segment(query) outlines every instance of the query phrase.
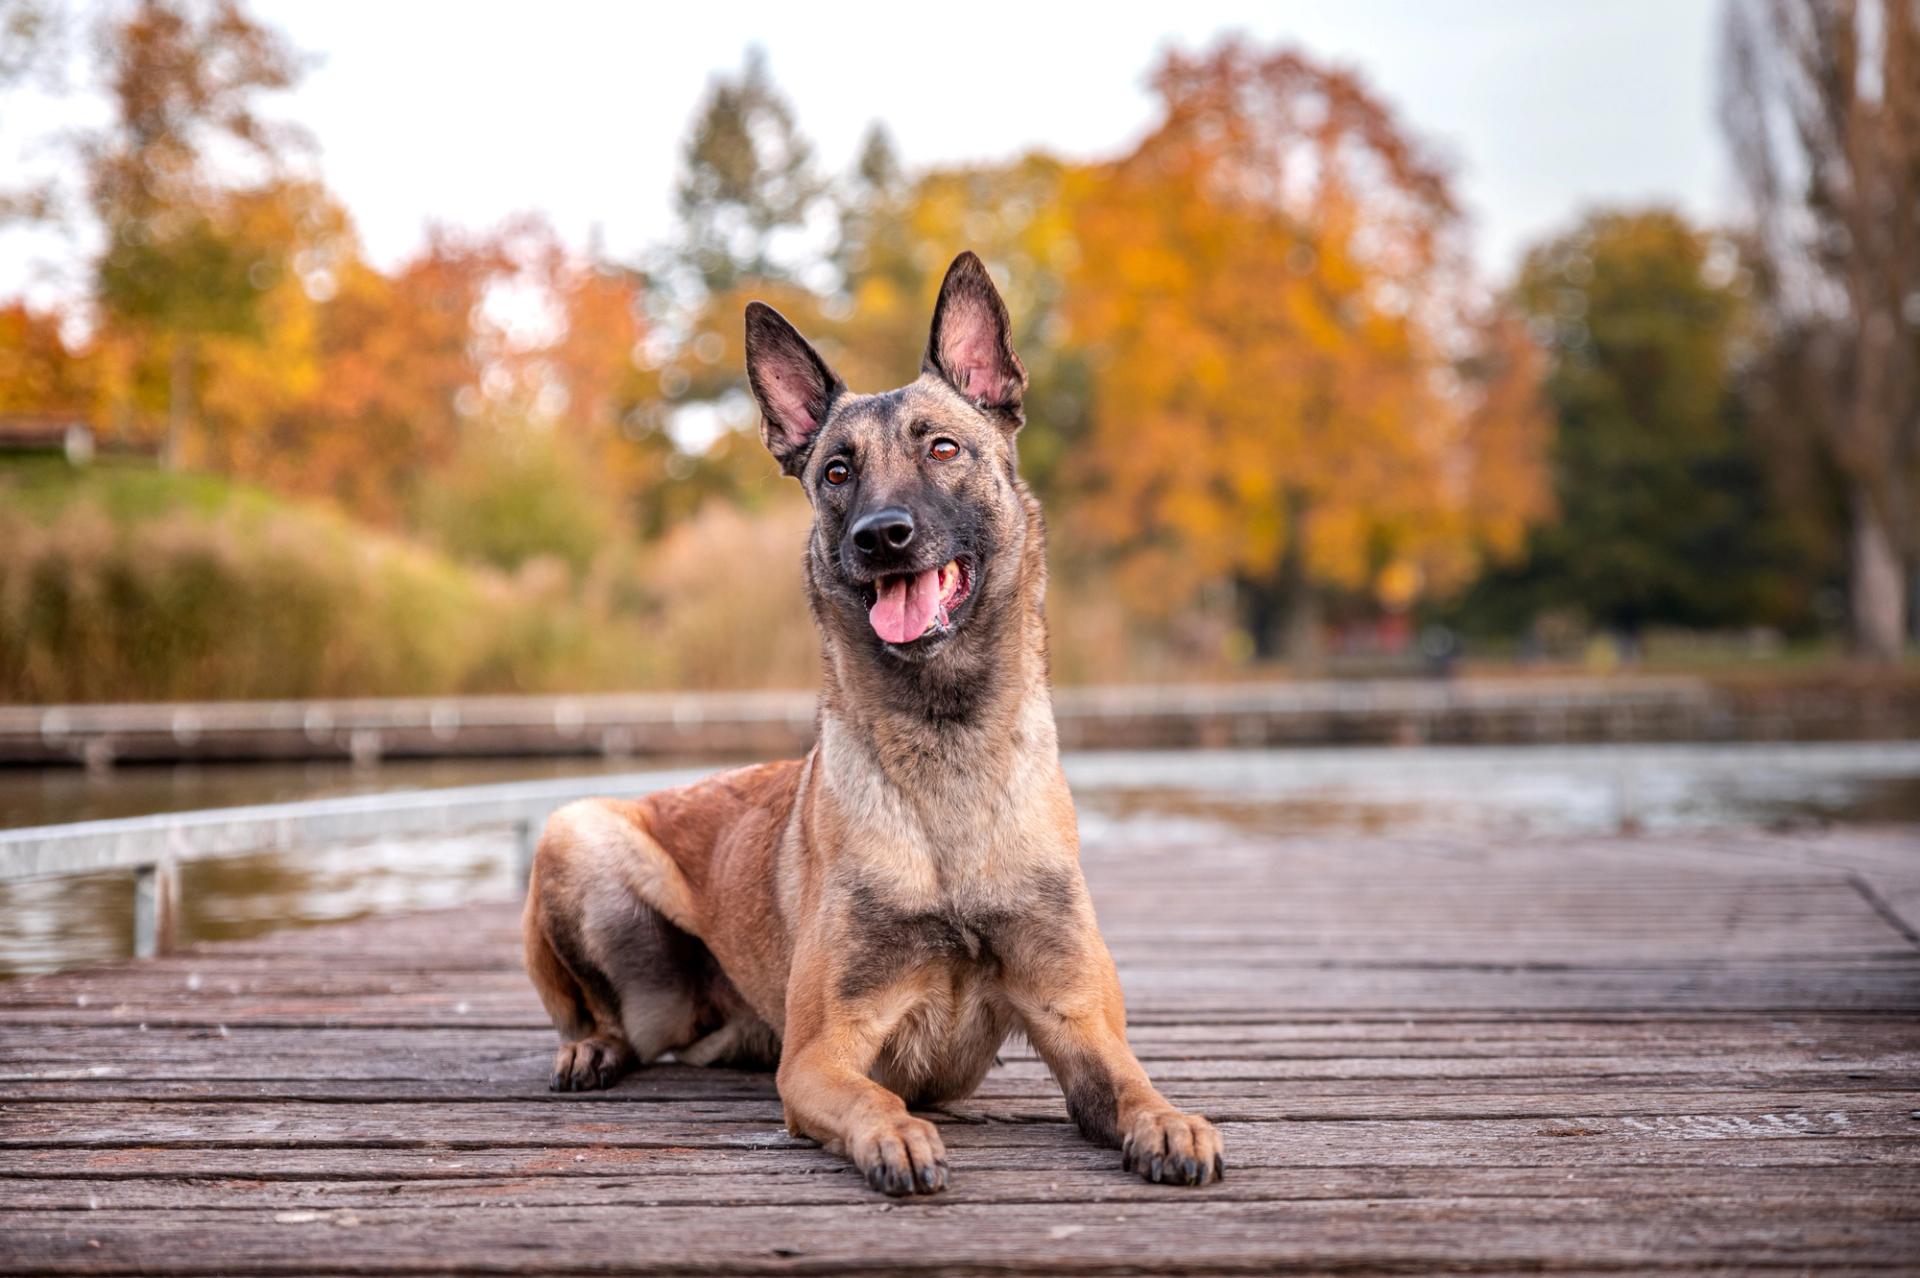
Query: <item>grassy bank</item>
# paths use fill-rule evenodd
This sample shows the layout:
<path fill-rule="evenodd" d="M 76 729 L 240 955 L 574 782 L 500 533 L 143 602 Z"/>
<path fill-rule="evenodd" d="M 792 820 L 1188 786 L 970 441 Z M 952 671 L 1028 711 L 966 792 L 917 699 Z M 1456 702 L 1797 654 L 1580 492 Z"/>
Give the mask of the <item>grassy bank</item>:
<path fill-rule="evenodd" d="M 213 477 L 109 465 L 78 471 L 57 460 L 35 460 L 0 464 L 0 697 L 17 702 L 494 692 L 630 686 L 652 681 L 642 608 L 628 614 L 586 591 L 564 564 L 536 561 L 511 574 L 455 561 L 428 548 L 360 526 L 327 508 L 289 501 Z"/>

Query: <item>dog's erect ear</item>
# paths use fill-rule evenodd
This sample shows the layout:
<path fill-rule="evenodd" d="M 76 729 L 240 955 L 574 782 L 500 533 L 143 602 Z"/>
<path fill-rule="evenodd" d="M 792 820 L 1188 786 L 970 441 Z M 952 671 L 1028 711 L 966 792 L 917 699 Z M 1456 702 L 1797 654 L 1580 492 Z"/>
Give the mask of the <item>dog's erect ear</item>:
<path fill-rule="evenodd" d="M 772 307 L 754 300 L 745 309 L 745 345 L 748 380 L 763 415 L 762 440 L 787 475 L 798 475 L 834 400 L 846 390 L 844 384 L 800 333 Z"/>
<path fill-rule="evenodd" d="M 1022 419 L 1022 401 L 1028 380 L 1026 370 L 1011 344 L 1009 313 L 982 262 L 972 251 L 961 252 L 948 269 L 935 307 L 923 371 L 939 375 L 965 397 L 984 409 L 997 411 L 1018 427 Z"/>

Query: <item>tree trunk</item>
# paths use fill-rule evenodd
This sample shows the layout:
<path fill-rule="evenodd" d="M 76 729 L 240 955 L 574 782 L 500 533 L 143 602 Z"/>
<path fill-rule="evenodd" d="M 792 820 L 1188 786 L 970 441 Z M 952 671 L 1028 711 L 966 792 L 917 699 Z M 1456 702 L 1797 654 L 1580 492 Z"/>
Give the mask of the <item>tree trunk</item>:
<path fill-rule="evenodd" d="M 1894 663 L 1901 658 L 1904 643 L 1905 585 L 1903 566 L 1883 516 L 1864 487 L 1856 487 L 1852 495 L 1852 528 L 1850 540 L 1850 600 L 1855 646 L 1861 655 L 1877 662 Z"/>
<path fill-rule="evenodd" d="M 1296 491 L 1288 496 L 1286 516 L 1286 543 L 1280 568 L 1280 591 L 1285 611 L 1284 650 L 1289 667 L 1295 675 L 1319 674 L 1323 664 L 1320 601 L 1308 568 L 1308 542 L 1311 512 L 1309 499 Z"/>
<path fill-rule="evenodd" d="M 1239 580 L 1241 616 L 1251 643 L 1255 661 L 1266 662 L 1279 660 L 1284 654 L 1284 602 L 1275 577 L 1259 579 L 1244 577 Z"/>
<path fill-rule="evenodd" d="M 193 353 L 191 342 L 186 337 L 175 337 L 169 371 L 169 395 L 167 429 L 161 458 L 162 466 L 169 470 L 180 470 L 191 408 Z"/>
<path fill-rule="evenodd" d="M 1920 648 L 1920 555 L 1916 555 L 1912 561 L 1908 578 L 1907 610 L 1908 618 L 1908 636 L 1911 644 Z"/>

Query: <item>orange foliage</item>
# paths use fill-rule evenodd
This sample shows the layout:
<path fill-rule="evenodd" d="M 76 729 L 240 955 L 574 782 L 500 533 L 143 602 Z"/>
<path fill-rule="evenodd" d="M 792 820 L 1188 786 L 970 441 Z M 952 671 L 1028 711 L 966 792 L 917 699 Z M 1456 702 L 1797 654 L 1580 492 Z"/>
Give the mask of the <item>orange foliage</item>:
<path fill-rule="evenodd" d="M 94 362 L 85 351 L 72 348 L 62 335 L 62 316 L 54 312 L 37 311 L 18 301 L 0 307 L 0 414 L 91 416 L 97 378 Z"/>
<path fill-rule="evenodd" d="M 1509 324 L 1481 320 L 1460 244 L 1461 222 L 1445 173 L 1353 76 L 1290 52 L 1264 54 L 1232 41 L 1201 58 L 1170 54 L 1154 79 L 1165 103 L 1165 122 L 1125 159 L 1079 174 L 1074 208 L 1081 253 L 1065 292 L 1072 337 L 1094 357 L 1096 402 L 1090 439 L 1075 466 L 1089 497 L 1079 514 L 1097 539 L 1120 553 L 1137 603 L 1171 608 L 1211 581 L 1273 582 L 1292 547 L 1312 579 L 1356 588 L 1413 570 L 1432 588 L 1460 583 L 1482 550 L 1511 551 L 1544 502 L 1539 447 L 1547 425 L 1535 402 L 1537 363 Z M 1471 363 L 1463 358 L 1491 340 L 1502 357 Z"/>

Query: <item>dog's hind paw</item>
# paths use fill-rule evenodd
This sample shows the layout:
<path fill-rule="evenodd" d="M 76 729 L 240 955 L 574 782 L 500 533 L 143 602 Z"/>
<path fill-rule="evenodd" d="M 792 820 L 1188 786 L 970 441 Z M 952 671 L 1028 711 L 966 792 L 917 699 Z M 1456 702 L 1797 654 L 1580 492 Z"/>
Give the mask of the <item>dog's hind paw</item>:
<path fill-rule="evenodd" d="M 557 1051 L 549 1084 L 550 1091 L 565 1092 L 597 1090 L 610 1087 L 638 1063 L 631 1047 L 621 1038 L 601 1035 L 565 1044 Z"/>

